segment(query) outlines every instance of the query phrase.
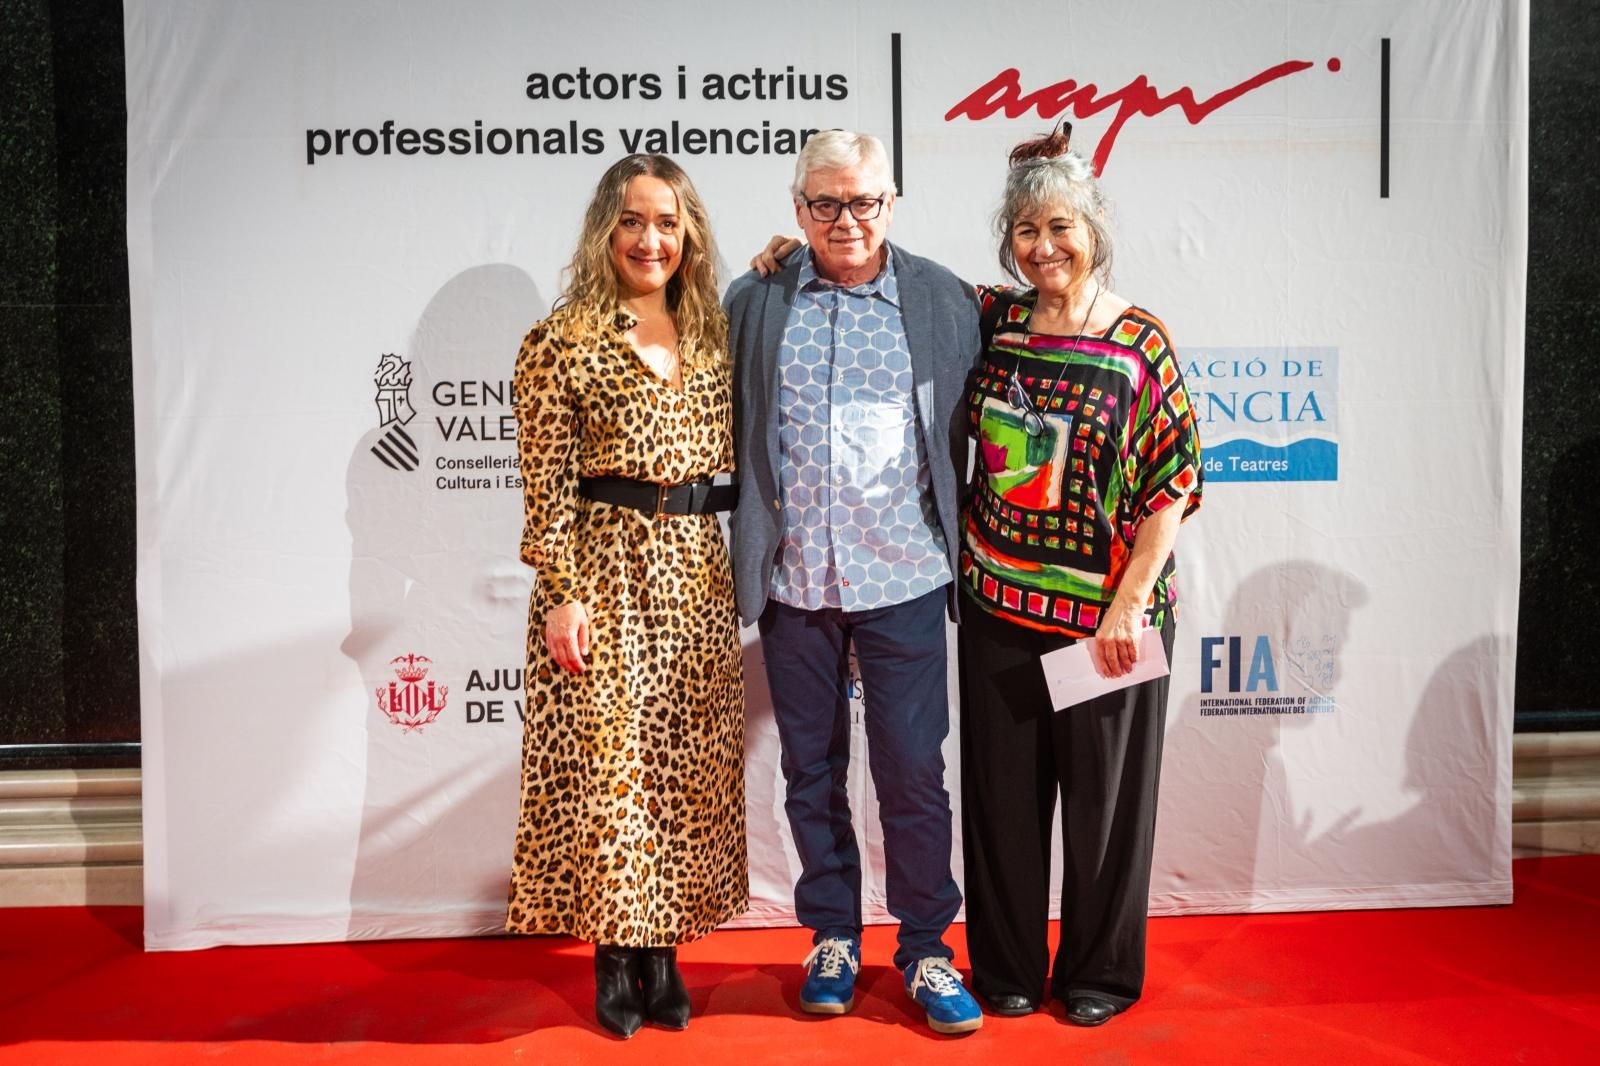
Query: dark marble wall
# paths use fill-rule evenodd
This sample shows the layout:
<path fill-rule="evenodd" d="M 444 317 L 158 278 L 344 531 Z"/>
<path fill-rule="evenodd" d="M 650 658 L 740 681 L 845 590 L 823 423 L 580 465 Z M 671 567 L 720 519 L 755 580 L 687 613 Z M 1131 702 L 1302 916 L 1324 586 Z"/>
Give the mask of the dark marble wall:
<path fill-rule="evenodd" d="M 134 590 L 134 479 L 130 339 L 125 232 L 125 108 L 121 5 L 103 0 L 9 0 L 0 7 L 0 348 L 6 369 L 0 435 L 0 744 L 121 741 L 138 739 L 138 677 Z"/>
<path fill-rule="evenodd" d="M 0 657 L 9 712 L 0 716 L 0 736 L 9 741 L 33 734 L 45 739 L 64 735 L 65 694 L 62 687 L 63 534 L 60 370 L 55 341 L 55 272 L 57 216 L 54 81 L 48 9 L 42 4 L 5 6 L 0 35 L 0 199 L 0 349 L 10 394 L 5 417 L 0 417 L 0 615 Z"/>
<path fill-rule="evenodd" d="M 1523 464 L 1523 580 L 1519 619 L 1517 699 L 1519 727 L 1600 728 L 1600 663 L 1586 609 L 1600 593 L 1600 575 L 1586 550 L 1600 544 L 1600 503 L 1593 498 L 1600 476 L 1600 403 L 1596 402 L 1595 372 L 1600 369 L 1600 100 L 1600 4 L 1590 0 L 1533 0 L 1531 11 L 1530 140 L 1530 194 Z"/>
<path fill-rule="evenodd" d="M 137 740 L 138 685 L 134 595 L 134 495 L 130 345 L 125 244 L 125 112 L 121 7 L 105 0 L 9 0 L 0 7 L 0 351 L 6 371 L 0 449 L 0 744 Z M 1533 0 L 1531 53 L 1530 238 L 1524 462 L 1523 567 L 1517 696 L 1519 727 L 1600 727 L 1600 664 L 1585 620 L 1600 582 L 1582 547 L 1600 543 L 1600 507 L 1587 499 L 1600 471 L 1600 405 L 1593 400 L 1600 342 L 1600 5 L 1596 0 Z"/>

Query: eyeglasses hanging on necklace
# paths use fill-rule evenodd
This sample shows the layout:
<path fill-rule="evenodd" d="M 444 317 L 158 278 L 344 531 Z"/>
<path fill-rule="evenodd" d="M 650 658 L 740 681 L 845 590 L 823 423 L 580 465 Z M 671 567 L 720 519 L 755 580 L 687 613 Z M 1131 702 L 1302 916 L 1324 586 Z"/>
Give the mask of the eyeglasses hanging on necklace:
<path fill-rule="evenodd" d="M 1020 356 L 1012 372 L 1006 395 L 1007 403 L 1021 412 L 1023 427 L 1028 436 L 1035 438 L 1042 436 L 1044 429 L 1044 416 L 1033 403 L 1019 376 Z M 1044 402 L 1047 409 L 1052 403 L 1071 358 L 1079 351 L 1079 343 L 1102 290 L 1097 284 L 1095 294 L 1086 310 L 1070 349 L 1063 355 L 1060 367 L 1045 396 Z"/>
<path fill-rule="evenodd" d="M 1042 416 L 1035 408 L 1015 369 L 1010 379 L 1006 397 L 1008 404 L 1020 411 L 1023 427 L 1028 436 L 1037 438 L 1042 435 L 1044 426 Z"/>

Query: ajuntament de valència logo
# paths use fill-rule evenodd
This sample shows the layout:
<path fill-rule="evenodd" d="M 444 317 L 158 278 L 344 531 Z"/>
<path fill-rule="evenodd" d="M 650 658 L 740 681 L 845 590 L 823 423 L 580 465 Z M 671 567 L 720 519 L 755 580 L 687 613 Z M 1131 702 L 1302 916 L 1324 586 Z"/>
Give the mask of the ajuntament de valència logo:
<path fill-rule="evenodd" d="M 376 690 L 378 706 L 392 723 L 401 727 L 403 732 L 418 732 L 435 721 L 445 708 L 449 689 L 426 678 L 433 663 L 428 657 L 409 653 L 391 659 L 389 665 L 394 671 L 397 679 Z"/>
<path fill-rule="evenodd" d="M 410 401 L 411 364 L 392 352 L 381 356 L 373 379 L 377 390 L 375 399 L 379 416 L 379 426 L 384 432 L 371 449 L 372 454 L 392 470 L 413 471 L 418 467 L 419 453 L 415 440 L 403 429 L 417 414 Z"/>

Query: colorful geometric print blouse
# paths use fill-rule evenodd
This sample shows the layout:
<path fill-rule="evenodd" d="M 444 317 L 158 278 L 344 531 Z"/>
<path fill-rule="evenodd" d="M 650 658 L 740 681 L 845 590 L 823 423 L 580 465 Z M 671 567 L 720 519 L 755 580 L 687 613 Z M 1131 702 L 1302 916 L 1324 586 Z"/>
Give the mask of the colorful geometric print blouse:
<path fill-rule="evenodd" d="M 970 430 L 978 449 L 961 559 L 962 583 L 972 598 L 991 613 L 1026 627 L 1080 637 L 1093 635 L 1112 600 L 1142 520 L 1187 495 L 1184 518 L 1200 506 L 1203 480 L 1195 418 L 1173 348 L 1159 319 L 1131 306 L 1101 335 L 1070 337 L 1029 333 L 1026 327 L 1035 292 L 989 287 L 981 291 L 984 358 L 971 374 L 966 400 Z M 1168 557 L 1146 605 L 1147 624 L 1159 628 L 1178 601 L 1173 559 Z M 1015 402 L 1014 379 L 1024 391 L 1033 413 Z"/>

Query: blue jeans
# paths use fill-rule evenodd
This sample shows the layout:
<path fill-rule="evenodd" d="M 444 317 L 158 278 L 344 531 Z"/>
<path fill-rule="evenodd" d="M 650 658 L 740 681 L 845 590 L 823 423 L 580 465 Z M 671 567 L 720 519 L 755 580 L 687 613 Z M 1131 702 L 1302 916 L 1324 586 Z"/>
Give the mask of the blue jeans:
<path fill-rule="evenodd" d="M 869 764 L 877 794 L 884 840 L 888 910 L 900 921 L 895 965 L 901 969 L 925 956 L 954 957 L 941 938 L 961 906 L 961 895 L 951 873 L 952 824 L 941 746 L 949 731 L 945 610 L 949 589 L 942 588 L 893 607 L 851 612 L 828 608 L 811 612 L 769 600 L 758 623 L 782 752 L 781 765 L 786 783 L 785 807 L 803 871 L 794 889 L 798 921 L 815 931 L 814 942 L 832 936 L 859 936 L 862 928 L 860 855 L 851 822 L 847 791 L 850 733 L 848 655 L 853 641 L 862 677 Z"/>

